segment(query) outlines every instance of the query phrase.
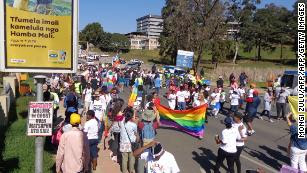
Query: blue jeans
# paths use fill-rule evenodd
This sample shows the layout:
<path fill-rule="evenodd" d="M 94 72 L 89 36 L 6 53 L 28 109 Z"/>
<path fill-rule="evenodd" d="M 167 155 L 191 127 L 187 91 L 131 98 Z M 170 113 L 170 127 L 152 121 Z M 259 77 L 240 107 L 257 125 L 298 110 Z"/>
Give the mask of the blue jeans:
<path fill-rule="evenodd" d="M 185 110 L 186 108 L 186 102 L 178 102 L 178 109 L 181 110 Z"/>
<path fill-rule="evenodd" d="M 231 105 L 231 111 L 233 112 L 237 112 L 239 107 L 239 105 Z"/>
<path fill-rule="evenodd" d="M 91 159 L 97 159 L 98 157 L 98 150 L 97 146 L 99 142 L 98 143 L 98 139 L 89 139 L 89 141 L 90 155 Z"/>
<path fill-rule="evenodd" d="M 124 81 L 124 86 L 127 87 L 129 86 L 129 81 L 131 81 L 127 78 L 125 78 Z"/>
<path fill-rule="evenodd" d="M 157 94 L 159 95 L 160 87 L 156 87 L 155 89 Z"/>

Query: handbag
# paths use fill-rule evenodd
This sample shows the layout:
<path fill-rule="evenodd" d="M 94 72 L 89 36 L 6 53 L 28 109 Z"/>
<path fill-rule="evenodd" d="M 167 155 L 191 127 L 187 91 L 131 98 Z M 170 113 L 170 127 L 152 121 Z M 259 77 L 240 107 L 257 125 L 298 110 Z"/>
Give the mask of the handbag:
<path fill-rule="evenodd" d="M 139 144 L 138 142 L 131 142 L 131 140 L 126 128 L 124 124 L 124 126 L 125 130 L 131 145 L 131 148 L 133 152 L 138 149 L 140 145 Z"/>

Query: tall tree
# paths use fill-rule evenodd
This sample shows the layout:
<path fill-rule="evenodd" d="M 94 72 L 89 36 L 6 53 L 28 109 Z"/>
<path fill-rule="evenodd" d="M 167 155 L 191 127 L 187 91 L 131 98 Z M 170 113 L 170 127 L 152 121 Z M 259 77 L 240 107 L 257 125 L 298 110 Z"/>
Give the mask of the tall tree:
<path fill-rule="evenodd" d="M 130 47 L 130 42 L 129 40 L 125 35 L 117 33 L 112 33 L 114 34 L 110 34 L 110 43 L 108 47 L 107 48 L 108 51 L 116 52 L 121 51 L 128 51 Z"/>
<path fill-rule="evenodd" d="M 307 4 L 307 0 L 297 0 L 293 5 L 293 11 L 291 13 L 291 18 L 289 22 L 289 27 L 290 31 L 291 35 L 290 33 L 292 40 L 292 52 L 293 50 L 296 54 L 296 59 L 298 58 L 298 54 L 297 53 L 298 49 L 297 45 L 298 37 L 297 30 L 298 30 L 297 26 L 298 8 L 297 3 L 303 3 Z M 306 11 L 307 13 L 307 8 Z"/>
<path fill-rule="evenodd" d="M 218 38 L 224 37 L 225 31 L 224 5 L 221 1 L 217 0 L 184 0 L 186 1 L 178 0 L 166 0 L 166 5 L 163 9 L 162 12 L 164 20 L 164 31 L 162 34 L 160 41 L 160 53 L 163 54 L 171 55 L 174 63 L 176 61 L 175 56 L 178 49 L 190 50 L 196 53 L 197 59 L 195 67 L 198 69 L 204 50 L 205 46 L 211 41 Z"/>
<path fill-rule="evenodd" d="M 278 15 L 277 17 L 275 10 L 276 12 L 275 6 L 271 5 L 267 5 L 266 7 L 261 9 L 257 9 L 251 20 L 248 20 L 243 23 L 241 28 L 240 35 L 245 47 L 244 51 L 251 51 L 254 46 L 256 46 L 257 50 L 257 59 L 261 61 L 261 50 L 271 50 L 271 51 L 275 50 L 275 46 L 274 37 L 276 33 L 273 32 L 275 32 L 275 28 L 274 24 L 278 19 Z"/>
<path fill-rule="evenodd" d="M 289 44 L 291 41 L 291 29 L 289 24 L 290 24 L 291 17 L 291 13 L 287 8 L 283 7 L 279 7 L 274 4 L 269 4 L 267 7 L 268 10 L 271 11 L 271 15 L 274 16 L 274 20 L 272 22 L 273 27 L 270 34 L 271 38 L 270 42 L 271 42 L 277 45 L 280 45 L 280 60 L 284 61 L 283 60 L 283 48 L 285 44 Z"/>
<path fill-rule="evenodd" d="M 104 42 L 106 40 L 105 31 L 104 33 L 103 28 L 100 23 L 94 22 L 96 23 L 91 23 L 85 26 L 85 28 L 81 31 L 79 36 L 81 41 L 87 41 L 95 46 L 100 47 L 103 41 Z"/>
<path fill-rule="evenodd" d="M 230 22 L 238 23 L 239 28 L 239 32 L 234 33 L 233 37 L 235 44 L 235 54 L 233 58 L 233 63 L 236 63 L 236 61 L 238 54 L 239 47 L 240 31 L 240 25 L 252 19 L 253 13 L 255 12 L 257 3 L 258 5 L 262 1 L 258 0 L 229 0 L 225 3 L 227 11 L 226 13 L 227 19 L 227 23 Z"/>

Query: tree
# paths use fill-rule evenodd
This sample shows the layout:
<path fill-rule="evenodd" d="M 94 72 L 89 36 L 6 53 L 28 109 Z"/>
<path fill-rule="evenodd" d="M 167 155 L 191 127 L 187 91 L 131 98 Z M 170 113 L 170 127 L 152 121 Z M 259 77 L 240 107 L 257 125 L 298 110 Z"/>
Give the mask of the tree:
<path fill-rule="evenodd" d="M 95 46 L 100 47 L 107 41 L 108 41 L 104 31 L 100 23 L 95 22 L 87 25 L 85 27 L 80 33 L 79 37 L 80 41 L 87 41 Z"/>
<path fill-rule="evenodd" d="M 125 35 L 117 33 L 114 33 L 110 35 L 110 44 L 108 49 L 110 50 L 108 51 L 114 51 L 112 52 L 121 51 L 127 51 L 125 52 L 129 51 L 130 47 L 130 42 L 129 40 Z"/>
<path fill-rule="evenodd" d="M 161 37 L 160 42 L 160 54 L 165 55 L 171 55 L 174 63 L 176 61 L 175 56 L 178 49 L 181 49 L 193 51 L 197 55 L 196 70 L 198 69 L 202 56 L 205 47 L 210 41 L 224 37 L 225 33 L 224 5 L 218 0 L 184 0 L 186 1 L 178 0 L 166 0 L 166 4 L 162 11 L 162 15 L 164 19 L 164 30 Z"/>
<path fill-rule="evenodd" d="M 307 0 L 297 0 L 293 5 L 293 12 L 292 10 L 291 15 L 289 23 L 290 34 L 292 39 L 292 43 L 290 44 L 294 45 L 292 47 L 292 52 L 293 50 L 296 54 L 296 59 L 298 58 L 298 54 L 297 53 L 298 49 L 297 45 L 298 37 L 297 29 L 298 31 L 297 24 L 298 21 L 297 20 L 298 14 L 297 16 L 298 8 L 297 3 L 303 3 L 307 4 Z M 306 31 L 305 32 L 306 34 Z"/>
<path fill-rule="evenodd" d="M 275 16 L 275 20 L 272 21 L 273 29 L 272 27 L 271 34 L 271 42 L 277 45 L 280 45 L 280 50 L 281 50 L 280 54 L 280 58 L 283 62 L 283 47 L 285 44 L 289 44 L 291 41 L 291 29 L 289 25 L 289 24 L 291 20 L 291 12 L 287 9 L 284 7 L 278 7 L 273 4 L 271 4 L 267 6 L 268 10 L 270 10 L 272 16 Z"/>
<path fill-rule="evenodd" d="M 278 19 L 278 15 L 277 17 L 276 12 L 275 6 L 271 5 L 267 5 L 266 7 L 261 9 L 257 9 L 251 20 L 247 20 L 243 23 L 242 24 L 240 35 L 245 47 L 244 51 L 251 51 L 254 46 L 258 47 L 257 48 L 257 59 L 261 61 L 261 51 L 262 49 L 266 50 L 270 50 L 272 51 L 275 49 L 274 34 L 275 27 L 274 24 Z"/>
<path fill-rule="evenodd" d="M 256 9 L 256 5 L 259 4 L 260 4 L 260 0 L 230 0 L 225 3 L 227 10 L 226 14 L 227 18 L 227 22 L 237 22 L 239 26 L 249 20 L 251 20 L 253 14 Z M 235 54 L 233 58 L 233 63 L 236 63 L 239 47 L 239 43 L 240 29 L 239 32 L 234 33 L 233 38 L 235 42 Z"/>

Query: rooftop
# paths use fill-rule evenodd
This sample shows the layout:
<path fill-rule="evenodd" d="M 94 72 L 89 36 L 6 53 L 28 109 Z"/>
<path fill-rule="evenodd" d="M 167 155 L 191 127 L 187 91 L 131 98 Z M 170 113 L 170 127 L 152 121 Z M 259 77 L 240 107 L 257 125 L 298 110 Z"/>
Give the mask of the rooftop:
<path fill-rule="evenodd" d="M 137 19 L 137 21 L 142 20 L 148 18 L 153 18 L 162 19 L 162 16 L 157 15 L 153 15 L 149 14 L 149 15 L 144 16 Z"/>

